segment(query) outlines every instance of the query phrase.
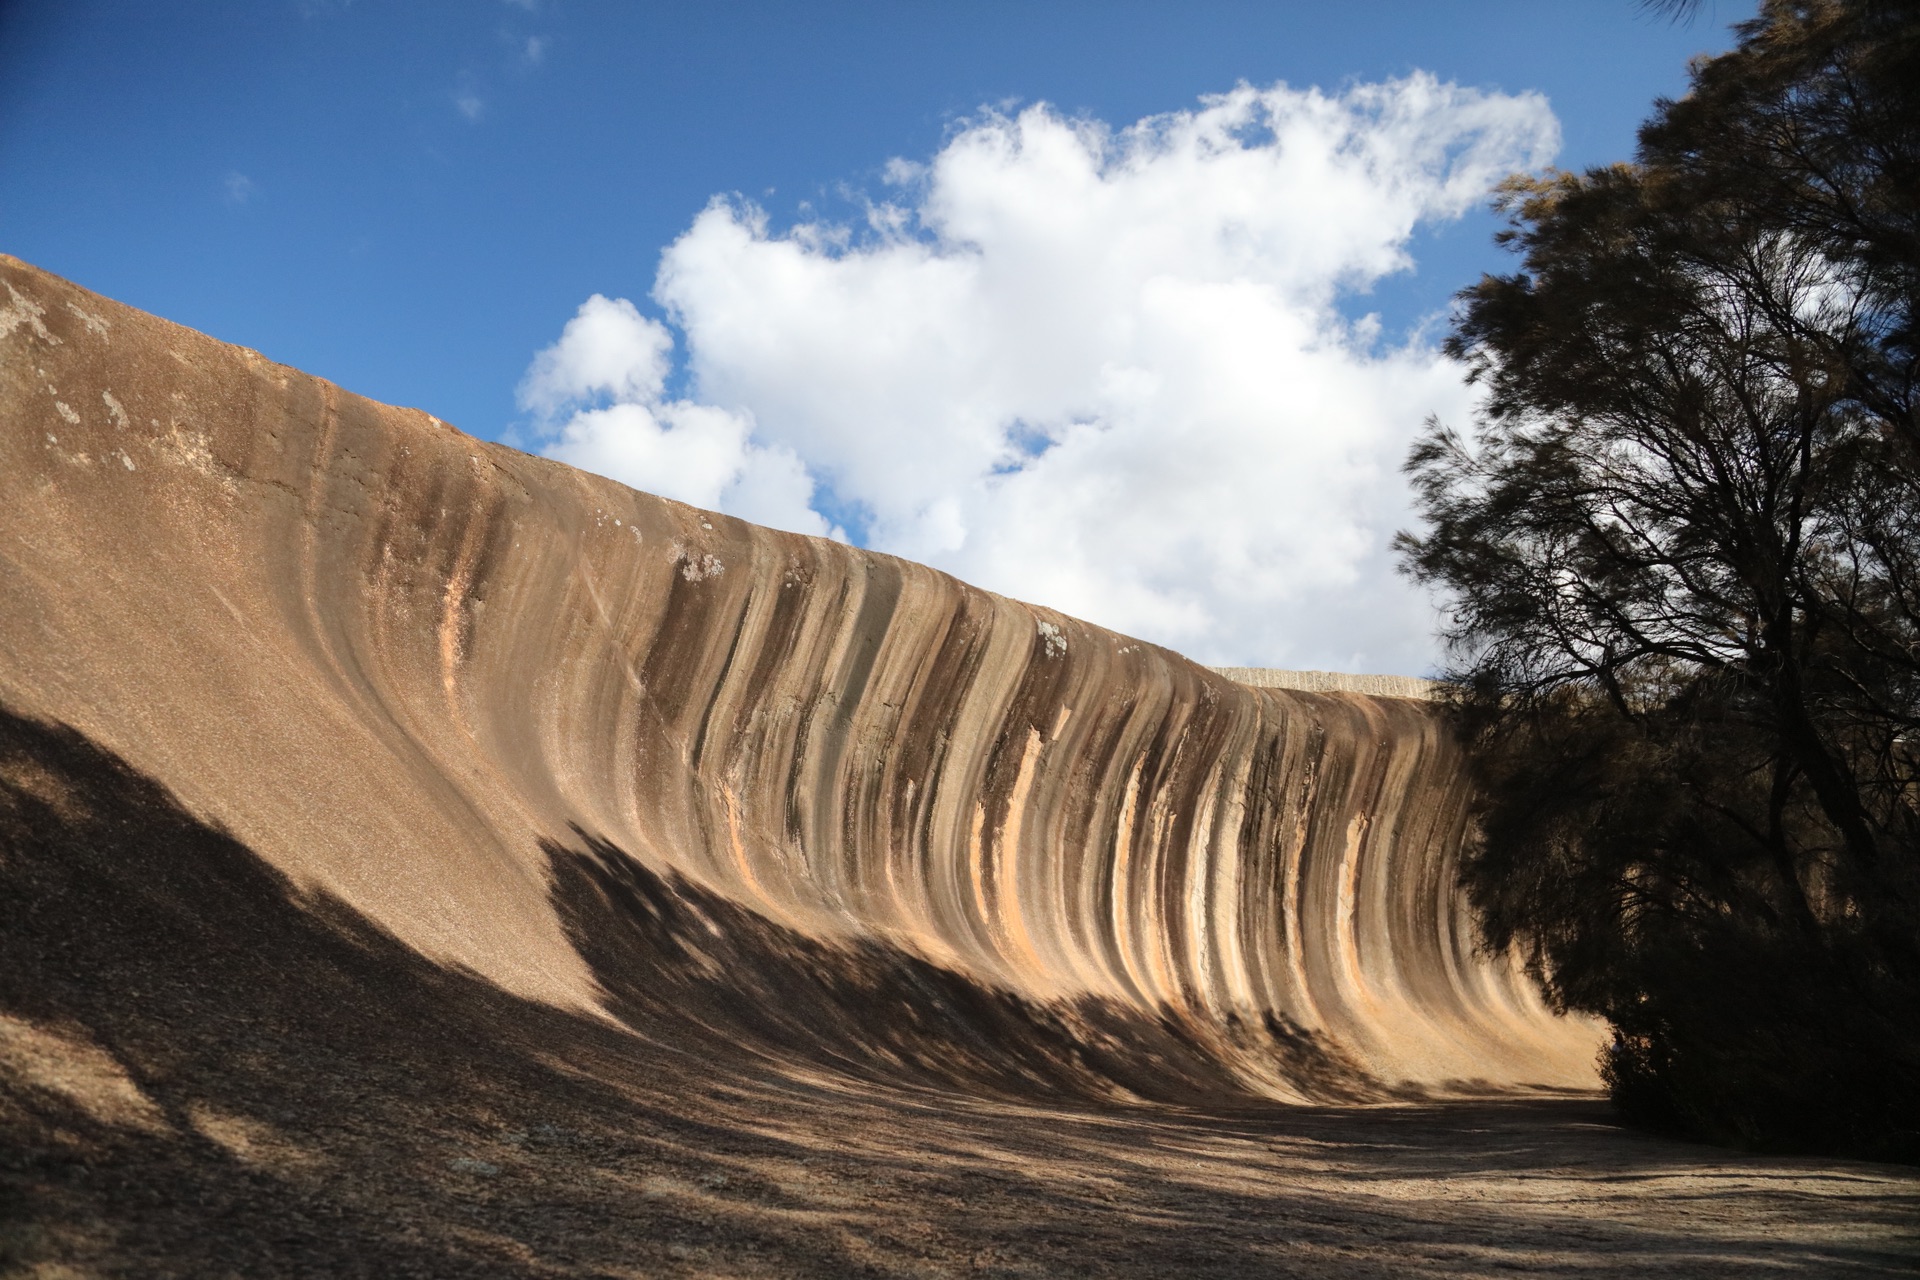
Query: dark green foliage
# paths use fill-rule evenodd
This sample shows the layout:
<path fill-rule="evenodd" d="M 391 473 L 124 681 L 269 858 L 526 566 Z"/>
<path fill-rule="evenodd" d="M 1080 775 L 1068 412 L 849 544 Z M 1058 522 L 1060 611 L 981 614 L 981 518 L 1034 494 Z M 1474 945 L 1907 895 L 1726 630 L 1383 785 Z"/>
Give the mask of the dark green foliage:
<path fill-rule="evenodd" d="M 1603 1064 L 1617 1103 L 1640 1122 L 1746 1144 L 1920 1157 L 1920 420 L 1915 419 L 1916 291 L 1920 270 L 1920 3 L 1773 0 L 1727 55 L 1695 65 L 1689 97 L 1657 105 L 1636 164 L 1510 182 L 1502 195 L 1525 270 L 1468 289 L 1449 346 L 1488 395 L 1472 441 L 1434 424 L 1408 460 L 1426 529 L 1399 542 L 1407 571 L 1448 596 L 1461 721 L 1484 776 L 1483 840 L 1463 869 L 1493 947 L 1523 946 L 1556 1001 L 1608 1017 L 1618 1034 Z"/>

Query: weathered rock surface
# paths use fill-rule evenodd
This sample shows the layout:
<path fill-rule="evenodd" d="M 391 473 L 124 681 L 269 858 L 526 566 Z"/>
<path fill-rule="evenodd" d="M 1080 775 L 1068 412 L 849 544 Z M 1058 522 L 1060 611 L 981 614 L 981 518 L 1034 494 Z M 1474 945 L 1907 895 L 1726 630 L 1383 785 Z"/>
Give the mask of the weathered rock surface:
<path fill-rule="evenodd" d="M 304 887 L 335 895 L 422 953 L 543 1001 L 595 1008 L 602 995 L 549 901 L 549 849 L 593 841 L 813 939 L 880 945 L 1027 1004 L 1052 1024 L 1054 1084 L 1105 1094 L 1245 1091 L 1272 1098 L 1369 1098 L 1460 1083 L 1592 1085 L 1595 1028 L 1549 1015 L 1510 965 L 1478 955 L 1450 874 L 1467 802 L 1459 761 L 1428 706 L 1404 698 L 1254 689 L 1152 646 L 975 589 L 917 564 L 703 512 L 464 435 L 424 413 L 377 405 L 257 356 L 95 297 L 8 259 L 0 321 L 0 696 L 16 713 L 71 724 L 148 774 Z M 841 1010 L 851 1018 L 966 1020 L 934 1000 L 935 1010 Z M 791 993 L 741 974 L 740 998 L 778 1011 Z M 1157 1082 L 1147 1061 L 1175 1044 L 1184 1067 Z"/>

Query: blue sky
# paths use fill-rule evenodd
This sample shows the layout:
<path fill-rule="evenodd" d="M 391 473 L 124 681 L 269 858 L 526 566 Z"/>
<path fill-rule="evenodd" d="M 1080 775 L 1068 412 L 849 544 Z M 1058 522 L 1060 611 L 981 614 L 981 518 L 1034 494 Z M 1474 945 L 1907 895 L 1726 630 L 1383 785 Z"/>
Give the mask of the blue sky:
<path fill-rule="evenodd" d="M 1725 47 L 1742 5 L 1677 27 L 1619 0 L 1501 3 L 589 4 L 579 0 L 258 0 L 158 5 L 111 0 L 0 3 L 0 248 L 111 296 L 391 402 L 422 406 L 479 435 L 550 451 L 660 491 L 918 556 L 974 579 L 1224 661 L 1416 670 L 1431 664 L 1426 617 L 1391 583 L 1380 543 L 1402 511 L 1376 482 L 1350 488 L 1349 551 L 1226 529 L 1161 556 L 1201 514 L 1240 505 L 1254 531 L 1275 487 L 1222 497 L 1216 473 L 1154 467 L 1167 530 L 1137 513 L 1123 531 L 1076 545 L 1086 520 L 1046 496 L 1074 489 L 1137 508 L 1122 431 L 1256 413 L 1259 396 L 1223 408 L 1177 398 L 1182 341 L 1220 351 L 1220 333 L 1082 354 L 1089 368 L 1162 388 L 1148 395 L 1052 384 L 975 406 L 991 422 L 957 425 L 891 391 L 856 385 L 886 354 L 772 379 L 812 316 L 882 279 L 842 311 L 851 332 L 924 330 L 929 351 L 970 349 L 1014 294 L 946 289 L 942 272 L 994 254 L 957 229 L 968 208 L 1007 211 L 1020 171 L 996 146 L 1034 155 L 1101 121 L 1109 141 L 1086 141 L 1103 202 L 1134 200 L 1138 212 L 1061 234 L 1135 236 L 1185 215 L 1178 146 L 1117 141 L 1134 121 L 1175 112 L 1205 122 L 1204 96 L 1285 84 L 1345 104 L 1351 138 L 1381 137 L 1383 112 L 1449 111 L 1448 156 L 1505 129 L 1484 164 L 1539 157 L 1550 124 L 1566 167 L 1624 159 L 1654 96 L 1682 90 L 1687 57 Z M 1276 265 L 1301 219 L 1352 220 L 1332 203 L 1256 232 L 1266 247 L 1240 267 L 1196 266 L 1187 275 L 1225 299 L 1236 285 L 1293 299 L 1252 326 L 1313 314 L 1300 350 L 1345 344 L 1328 396 L 1350 375 L 1406 388 L 1378 412 L 1393 419 L 1465 411 L 1404 356 L 1380 363 L 1478 271 L 1501 266 L 1490 217 L 1450 192 L 1406 205 L 1410 222 L 1320 281 Z M 918 487 L 915 444 L 892 471 L 863 470 L 862 435 L 956 440 L 979 427 L 991 448 L 926 447 L 958 470 Z M 1299 95 L 1248 100 L 1223 137 L 1269 156 L 1273 123 L 1318 110 Z M 1316 425 L 1285 427 L 1297 441 L 1350 430 L 1374 471 L 1403 438 L 1387 427 Z M 632 307 L 594 311 L 531 394 L 530 370 L 593 294 Z M 1405 91 L 1384 107 L 1355 91 L 1422 72 L 1480 97 Z M 1209 373 L 1210 384 L 1284 375 L 1252 348 Z M 1348 562 L 1311 583 L 1261 569 L 1294 553 Z M 1394 591 L 1391 623 L 1338 622 L 1324 600 L 1378 604 Z M 1191 204 L 1233 205 L 1233 178 L 1221 172 Z M 1296 476 L 1323 454 L 1294 444 L 1272 474 Z M 991 381 L 1016 353 L 980 354 L 964 376 Z M 1165 561 L 1123 573 L 1099 562 L 1100 549 Z M 577 359 L 590 340 L 623 371 L 602 378 Z M 1299 171 L 1273 169 L 1261 199 L 1285 202 Z M 758 305 L 799 270 L 816 292 Z M 1182 244 L 1239 235 L 1232 211 Z M 1092 289 L 1112 270 L 1090 266 L 1053 287 Z M 746 334 L 739 317 L 763 313 L 793 327 Z M 612 448 L 616 431 L 648 431 L 649 451 Z M 984 316 L 972 329 L 924 310 L 944 305 Z M 870 403 L 868 418 L 834 419 L 820 404 Z M 1170 250 L 1160 280 L 1199 258 Z M 1122 190 L 1128 163 L 1160 174 Z M 1184 562 L 1213 585 L 1176 587 Z M 899 484 L 921 495 L 895 510 L 886 496 Z M 1311 362 L 1285 366 L 1294 381 L 1322 377 Z M 685 236 L 669 285 L 661 254 Z M 875 247 L 891 233 L 934 248 Z M 1379 332 L 1339 328 L 1373 311 Z M 716 195 L 728 209 L 691 230 Z"/>

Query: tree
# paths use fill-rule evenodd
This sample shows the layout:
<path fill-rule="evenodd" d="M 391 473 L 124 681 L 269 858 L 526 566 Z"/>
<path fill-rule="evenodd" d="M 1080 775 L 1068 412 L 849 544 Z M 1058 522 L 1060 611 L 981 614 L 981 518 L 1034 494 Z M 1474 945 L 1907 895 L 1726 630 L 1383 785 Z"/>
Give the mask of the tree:
<path fill-rule="evenodd" d="M 1616 1033 L 1603 1065 L 1618 1101 L 1640 1119 L 1749 1143 L 1920 1155 L 1920 434 L 1915 395 L 1920 244 L 1920 5 L 1910 0 L 1768 0 L 1728 54 L 1695 64 L 1687 97 L 1657 103 L 1634 164 L 1508 181 L 1499 198 L 1524 269 L 1465 290 L 1448 349 L 1486 393 L 1473 439 L 1431 423 L 1407 462 L 1425 529 L 1398 539 L 1404 569 L 1446 596 L 1460 721 L 1482 772 L 1481 841 L 1462 872 L 1494 947 L 1523 946 L 1555 1000 L 1608 1017 Z"/>

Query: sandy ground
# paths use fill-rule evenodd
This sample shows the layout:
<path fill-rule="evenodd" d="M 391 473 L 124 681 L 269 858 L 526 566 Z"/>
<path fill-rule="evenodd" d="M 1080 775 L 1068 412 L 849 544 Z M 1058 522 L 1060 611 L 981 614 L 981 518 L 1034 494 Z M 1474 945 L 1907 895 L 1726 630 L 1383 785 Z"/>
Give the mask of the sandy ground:
<path fill-rule="evenodd" d="M 729 1025 L 723 975 L 650 1006 L 645 983 L 674 981 L 660 966 L 600 968 L 617 1020 L 560 1011 L 423 959 L 333 900 L 299 893 L 244 846 L 184 813 L 164 791 L 70 731 L 8 716 L 0 730 L 0 1082 L 0 1271 L 10 1276 L 1079 1276 L 1882 1275 L 1920 1270 L 1920 1171 L 1893 1166 L 1742 1155 L 1623 1132 L 1594 1098 L 1560 1096 L 1366 1108 L 1117 1106 L 925 1087 Z"/>

